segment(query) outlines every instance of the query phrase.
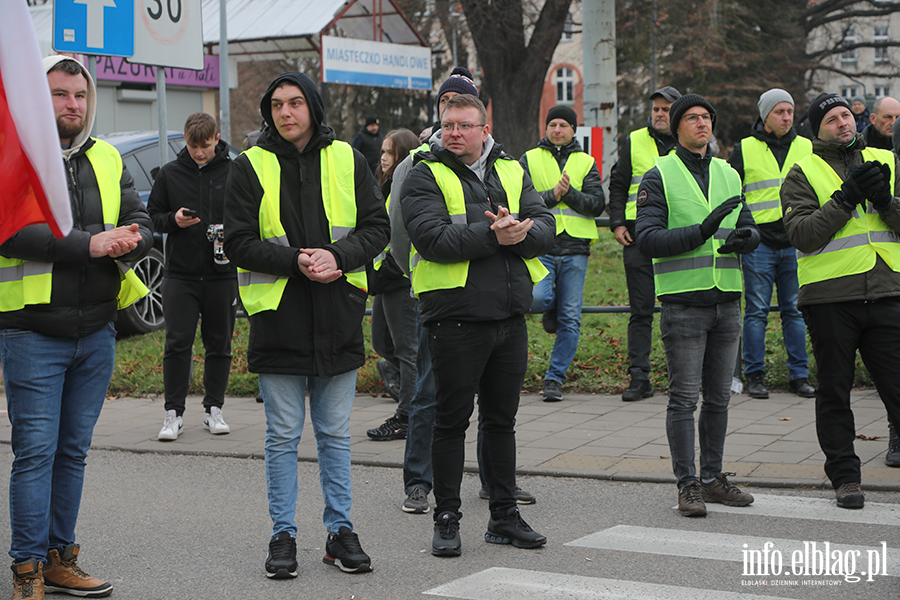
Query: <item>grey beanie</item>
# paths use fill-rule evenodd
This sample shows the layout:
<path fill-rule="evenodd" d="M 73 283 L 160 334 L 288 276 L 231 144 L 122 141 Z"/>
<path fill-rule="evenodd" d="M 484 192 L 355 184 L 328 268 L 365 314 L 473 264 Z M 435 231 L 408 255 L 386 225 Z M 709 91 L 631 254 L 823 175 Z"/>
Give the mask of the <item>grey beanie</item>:
<path fill-rule="evenodd" d="M 787 102 L 794 106 L 794 101 L 790 94 L 785 90 L 778 88 L 773 88 L 761 94 L 758 103 L 760 117 L 764 122 L 772 109 L 778 104 L 783 102 Z"/>

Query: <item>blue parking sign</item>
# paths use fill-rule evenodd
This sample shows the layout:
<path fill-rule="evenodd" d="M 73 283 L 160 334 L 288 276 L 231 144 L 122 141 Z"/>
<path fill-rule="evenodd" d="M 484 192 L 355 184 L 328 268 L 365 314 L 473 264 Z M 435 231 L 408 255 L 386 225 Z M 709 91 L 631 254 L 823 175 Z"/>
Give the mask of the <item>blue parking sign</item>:
<path fill-rule="evenodd" d="M 53 48 L 58 52 L 70 52 L 95 55 L 130 56 L 134 55 L 134 0 L 54 0 Z"/>

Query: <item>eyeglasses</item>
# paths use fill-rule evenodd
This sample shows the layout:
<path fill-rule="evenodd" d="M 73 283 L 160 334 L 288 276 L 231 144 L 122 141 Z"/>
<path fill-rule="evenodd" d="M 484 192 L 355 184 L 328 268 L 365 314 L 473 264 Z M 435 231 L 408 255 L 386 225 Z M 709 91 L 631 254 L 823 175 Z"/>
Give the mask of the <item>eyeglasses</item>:
<path fill-rule="evenodd" d="M 449 135 L 453 133 L 455 129 L 458 129 L 461 135 L 466 135 L 476 128 L 481 128 L 485 126 L 485 124 L 457 123 L 442 123 L 441 128 L 442 132 Z"/>
<path fill-rule="evenodd" d="M 700 119 L 705 123 L 711 123 L 712 118 L 708 112 L 703 114 L 694 114 L 686 115 L 682 117 L 687 123 L 692 125 L 696 124 Z"/>

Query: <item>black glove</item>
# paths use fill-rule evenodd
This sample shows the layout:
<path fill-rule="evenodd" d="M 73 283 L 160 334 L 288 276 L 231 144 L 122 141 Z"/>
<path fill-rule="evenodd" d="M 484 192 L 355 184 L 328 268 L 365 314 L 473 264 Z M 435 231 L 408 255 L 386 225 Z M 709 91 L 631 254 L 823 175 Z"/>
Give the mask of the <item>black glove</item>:
<path fill-rule="evenodd" d="M 714 235 L 722 221 L 737 207 L 741 204 L 741 196 L 738 195 L 731 198 L 715 208 L 711 212 L 703 221 L 700 225 L 700 232 L 704 239 L 708 239 Z"/>
<path fill-rule="evenodd" d="M 859 166 L 851 165 L 847 173 L 847 177 L 840 189 L 833 194 L 832 198 L 839 202 L 846 210 L 851 211 L 866 199 L 875 195 L 883 186 L 884 179 L 880 168 L 877 163 L 868 161 Z"/>
<path fill-rule="evenodd" d="M 720 254 L 726 254 L 734 252 L 740 253 L 748 243 L 752 234 L 750 229 L 746 228 L 739 228 L 732 231 L 727 237 L 724 244 L 716 250 Z"/>
<path fill-rule="evenodd" d="M 883 163 L 874 163 L 878 165 L 883 178 L 883 183 L 881 189 L 869 198 L 872 203 L 879 212 L 887 211 L 891 206 L 893 199 L 892 191 L 893 185 L 890 166 Z"/>

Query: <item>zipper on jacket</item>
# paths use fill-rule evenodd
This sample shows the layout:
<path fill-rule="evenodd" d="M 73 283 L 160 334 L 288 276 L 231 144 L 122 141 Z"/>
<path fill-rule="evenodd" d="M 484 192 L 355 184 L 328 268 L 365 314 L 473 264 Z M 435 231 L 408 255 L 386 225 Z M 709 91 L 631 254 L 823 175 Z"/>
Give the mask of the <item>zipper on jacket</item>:
<path fill-rule="evenodd" d="M 76 199 L 75 203 L 69 202 L 73 207 L 73 228 L 82 225 L 82 206 L 79 200 L 77 182 L 74 171 L 74 167 L 68 158 L 64 158 L 68 180 L 68 184 L 70 193 L 70 197 Z M 79 327 L 78 332 L 79 339 L 84 337 L 84 326 L 85 322 L 83 310 L 85 300 L 86 278 L 86 266 L 79 266 L 79 291 L 78 314 Z"/>

